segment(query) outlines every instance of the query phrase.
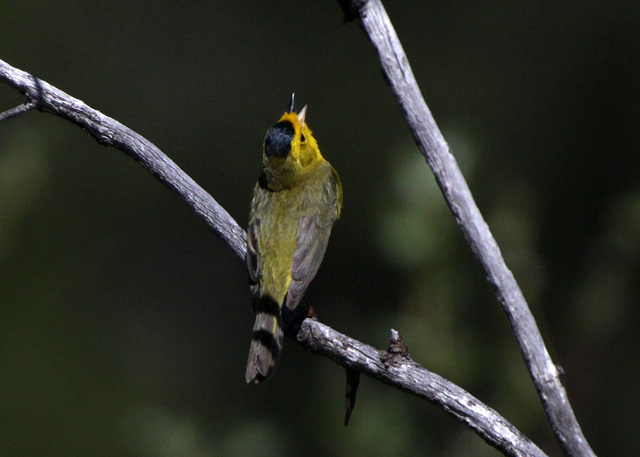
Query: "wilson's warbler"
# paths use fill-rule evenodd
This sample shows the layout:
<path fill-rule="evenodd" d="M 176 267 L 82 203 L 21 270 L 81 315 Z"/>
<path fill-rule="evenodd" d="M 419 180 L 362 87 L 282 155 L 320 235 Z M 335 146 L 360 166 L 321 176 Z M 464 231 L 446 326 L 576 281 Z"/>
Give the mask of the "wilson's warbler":
<path fill-rule="evenodd" d="M 334 221 L 340 216 L 342 202 L 342 187 L 337 172 L 322 156 L 315 138 L 305 122 L 306 106 L 297 114 L 294 110 L 294 97 L 292 94 L 289 109 L 266 134 L 263 146 L 263 169 L 254 191 L 249 218 L 246 262 L 248 267 L 253 306 L 256 315 L 245 376 L 247 383 L 259 383 L 269 378 L 276 369 L 283 346 L 284 329 L 296 329 L 307 314 L 306 306 L 300 302 L 306 289 L 315 275 L 322 260 Z"/>

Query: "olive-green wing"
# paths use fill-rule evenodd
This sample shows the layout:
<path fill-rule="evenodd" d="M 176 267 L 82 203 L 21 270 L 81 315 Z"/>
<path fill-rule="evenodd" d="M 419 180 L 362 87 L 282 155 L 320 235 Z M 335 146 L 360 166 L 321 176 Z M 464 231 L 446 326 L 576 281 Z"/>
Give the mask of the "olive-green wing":
<path fill-rule="evenodd" d="M 254 306 L 259 294 L 259 284 L 261 273 L 260 257 L 258 252 L 258 240 L 260 235 L 261 225 L 261 221 L 257 214 L 262 207 L 267 203 L 266 201 L 269 197 L 268 192 L 259 185 L 255 186 L 247 230 L 247 249 L 245 258 L 249 276 L 249 286 L 251 294 L 254 300 Z"/>
<path fill-rule="evenodd" d="M 326 164 L 329 175 L 322 185 L 320 190 L 322 197 L 318 205 L 306 216 L 300 218 L 298 224 L 297 240 L 291 266 L 291 280 L 285 305 L 291 310 L 295 309 L 302 298 L 308 286 L 316 274 L 323 258 L 334 221 L 339 217 L 342 201 L 342 192 L 338 175 L 328 163 Z"/>
<path fill-rule="evenodd" d="M 255 219 L 250 221 L 247 231 L 247 242 L 246 261 L 249 277 L 249 286 L 252 297 L 255 297 L 259 292 L 260 265 L 258 253 L 257 249 L 258 245 L 257 237 L 259 231 L 260 219 Z"/>

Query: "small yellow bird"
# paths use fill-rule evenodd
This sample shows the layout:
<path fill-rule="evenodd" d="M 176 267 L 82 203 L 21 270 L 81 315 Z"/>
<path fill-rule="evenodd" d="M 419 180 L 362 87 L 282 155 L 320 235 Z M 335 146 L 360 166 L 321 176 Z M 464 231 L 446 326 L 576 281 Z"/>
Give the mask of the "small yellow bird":
<path fill-rule="evenodd" d="M 247 383 L 259 383 L 269 378 L 276 369 L 283 346 L 284 330 L 295 331 L 307 314 L 307 307 L 300 302 L 309 284 L 316 274 L 323 257 L 334 221 L 339 217 L 342 205 L 342 188 L 338 174 L 321 153 L 317 143 L 305 121 L 306 105 L 297 115 L 294 109 L 294 95 L 292 94 L 289 109 L 266 134 L 263 147 L 263 169 L 254 190 L 249 218 L 246 258 L 255 319 L 245 378 Z"/>

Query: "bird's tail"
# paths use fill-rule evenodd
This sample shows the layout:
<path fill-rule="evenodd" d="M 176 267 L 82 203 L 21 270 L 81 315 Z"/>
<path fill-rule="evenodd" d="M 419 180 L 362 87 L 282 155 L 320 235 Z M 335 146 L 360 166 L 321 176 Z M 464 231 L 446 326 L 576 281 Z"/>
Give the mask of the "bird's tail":
<path fill-rule="evenodd" d="M 264 381 L 272 375 L 278 364 L 283 346 L 284 333 L 283 332 L 281 318 L 281 308 L 275 300 L 268 296 L 264 296 L 259 298 L 255 307 L 256 316 L 252 334 L 252 339 L 250 347 L 246 370 L 245 378 L 247 383 L 259 383 Z"/>

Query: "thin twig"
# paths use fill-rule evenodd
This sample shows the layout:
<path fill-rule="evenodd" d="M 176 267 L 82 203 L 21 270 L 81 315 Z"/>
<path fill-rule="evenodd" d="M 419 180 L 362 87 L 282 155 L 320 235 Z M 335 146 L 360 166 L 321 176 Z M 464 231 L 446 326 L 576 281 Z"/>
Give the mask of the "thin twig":
<path fill-rule="evenodd" d="M 0 122 L 17 116 L 21 114 L 25 113 L 35 108 L 37 106 L 29 100 L 25 103 L 0 113 Z"/>
<path fill-rule="evenodd" d="M 482 265 L 507 316 L 556 437 L 567 455 L 574 456 L 595 456 L 585 438 L 574 414 L 559 376 L 558 371 L 549 354 L 530 309 L 515 279 L 503 260 L 500 250 L 477 206 L 462 174 L 422 95 L 395 30 L 380 0 L 341 0 L 347 18 L 358 14 L 368 36 L 378 53 L 383 70 L 408 122 L 417 143 L 433 172 L 448 205 L 474 253 Z"/>
<path fill-rule="evenodd" d="M 459 387 L 426 370 L 406 357 L 399 359 L 339 333 L 315 320 L 305 319 L 297 338 L 299 343 L 307 349 L 329 358 L 347 368 L 353 368 L 393 386 L 436 404 L 465 424 L 502 453 L 509 456 L 528 456 L 545 457 L 544 453 L 499 414 Z M 163 183 L 182 198 L 232 250 L 239 259 L 243 259 L 246 247 L 246 234 L 229 214 L 207 193 L 154 145 L 143 137 L 117 121 L 88 106 L 83 102 L 46 83 L 0 60 L 0 80 L 23 93 L 39 108 L 79 125 L 100 143 L 118 148 L 140 163 Z"/>

